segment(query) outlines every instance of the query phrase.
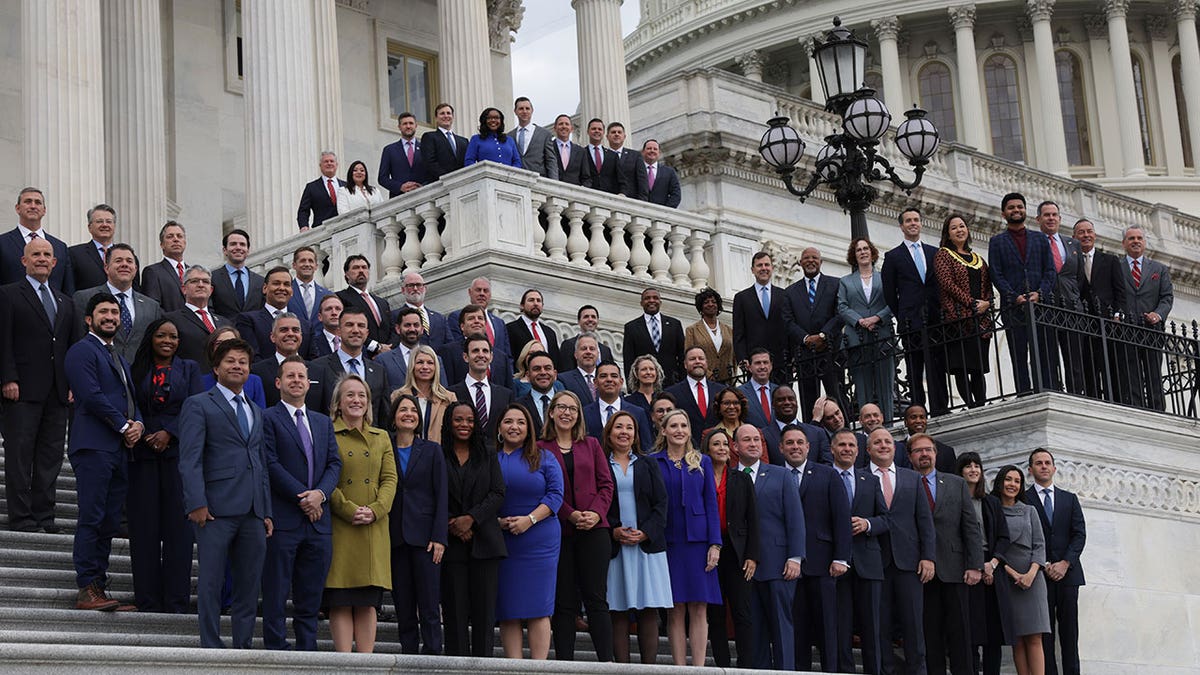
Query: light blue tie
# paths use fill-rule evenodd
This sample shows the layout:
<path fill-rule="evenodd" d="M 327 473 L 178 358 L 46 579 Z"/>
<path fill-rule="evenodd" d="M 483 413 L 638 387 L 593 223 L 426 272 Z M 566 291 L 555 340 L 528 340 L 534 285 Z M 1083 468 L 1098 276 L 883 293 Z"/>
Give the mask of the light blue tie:
<path fill-rule="evenodd" d="M 445 134 L 448 140 L 452 153 L 456 153 L 456 147 L 455 140 L 453 136 L 452 132 L 447 131 Z"/>
<path fill-rule="evenodd" d="M 852 504 L 854 492 L 852 479 L 849 470 L 842 470 L 841 473 L 842 480 L 846 491 L 848 502 Z"/>
<path fill-rule="evenodd" d="M 518 143 L 520 147 L 522 155 L 524 154 L 526 149 L 526 128 L 521 127 L 518 132 Z"/>
<path fill-rule="evenodd" d="M 1053 523 L 1053 512 L 1054 512 L 1050 489 L 1046 488 L 1043 488 L 1043 504 L 1046 515 L 1049 522 Z"/>
<path fill-rule="evenodd" d="M 913 256 L 915 265 L 922 280 L 924 282 L 926 278 L 926 262 L 920 243 L 915 242 L 910 244 L 913 250 Z"/>
<path fill-rule="evenodd" d="M 236 416 L 242 433 L 245 439 L 249 439 L 250 435 L 250 425 L 248 416 L 244 405 L 242 396 L 236 394 L 234 398 Z"/>
<path fill-rule="evenodd" d="M 768 288 L 764 286 L 760 291 L 761 304 L 765 316 L 769 317 L 770 309 L 770 296 Z"/>

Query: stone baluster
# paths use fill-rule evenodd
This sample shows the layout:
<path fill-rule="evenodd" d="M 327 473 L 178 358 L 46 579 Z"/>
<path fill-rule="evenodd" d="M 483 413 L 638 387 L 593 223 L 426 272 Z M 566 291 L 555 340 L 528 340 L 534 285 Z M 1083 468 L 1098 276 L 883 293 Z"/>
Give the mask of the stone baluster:
<path fill-rule="evenodd" d="M 397 279 L 401 277 L 403 261 L 399 239 L 401 226 L 396 217 L 389 217 L 377 225 L 384 232 L 384 247 L 380 257 L 380 265 L 384 272 L 383 279 Z"/>
<path fill-rule="evenodd" d="M 631 256 L 631 251 L 625 240 L 625 230 L 630 221 L 630 215 L 623 213 L 617 212 L 612 215 L 609 221 L 611 229 L 611 244 L 609 256 L 612 270 L 617 273 L 625 275 L 631 274 L 628 266 Z"/>
<path fill-rule="evenodd" d="M 578 202 L 571 201 L 565 213 L 568 220 L 569 232 L 567 239 L 567 253 L 571 264 L 582 266 L 587 264 L 586 260 L 588 241 L 583 231 L 584 216 L 587 212 L 583 209 L 587 208 Z"/>
<path fill-rule="evenodd" d="M 422 266 L 422 256 L 420 236 L 420 226 L 422 222 L 421 216 L 416 213 L 415 209 L 411 209 L 402 213 L 399 217 L 404 233 L 404 242 L 400 251 L 404 264 L 405 271 L 419 271 Z"/>
<path fill-rule="evenodd" d="M 586 217 L 590 230 L 590 237 L 588 251 L 588 256 L 591 261 L 593 269 L 607 271 L 611 270 L 608 259 L 611 248 L 605 237 L 605 223 L 610 214 L 609 210 L 596 207 L 592 207 Z"/>
<path fill-rule="evenodd" d="M 669 224 L 659 220 L 653 220 L 649 230 L 651 238 L 650 272 L 653 279 L 662 282 L 669 282 L 671 278 L 669 272 L 671 260 L 666 250 L 665 238 L 670 229 Z"/>
<path fill-rule="evenodd" d="M 567 236 L 562 225 L 562 217 L 567 204 L 565 200 L 555 197 L 548 197 L 545 204 L 547 219 L 547 228 L 545 236 L 545 244 L 548 256 L 550 260 L 561 262 L 568 261 L 565 254 L 567 242 Z"/>
<path fill-rule="evenodd" d="M 685 243 L 690 234 L 690 229 L 680 226 L 674 226 L 667 235 L 671 245 L 670 262 L 669 270 L 674 284 L 678 286 L 689 286 L 690 282 L 688 274 L 690 267 L 687 257 L 687 249 Z"/>
<path fill-rule="evenodd" d="M 691 237 L 688 241 L 690 256 L 690 269 L 689 273 L 692 283 L 692 287 L 698 290 L 711 285 L 709 281 L 710 269 L 705 258 L 705 249 L 710 237 L 710 233 L 699 230 L 693 230 Z"/>
<path fill-rule="evenodd" d="M 445 250 L 439 230 L 439 219 L 443 214 L 443 210 L 434 200 L 420 205 L 418 213 L 423 221 L 425 232 L 420 244 L 420 249 L 425 261 L 425 267 L 440 263 Z"/>
<path fill-rule="evenodd" d="M 533 221 L 532 225 L 533 231 L 534 255 L 538 257 L 545 257 L 545 252 L 543 247 L 546 236 L 546 231 L 542 228 L 539 216 L 541 214 L 543 205 L 546 201 L 546 196 L 536 192 L 532 192 L 530 197 L 533 215 Z"/>
<path fill-rule="evenodd" d="M 646 232 L 652 223 L 646 216 L 633 216 L 628 227 L 630 233 L 632 246 L 629 260 L 633 277 L 641 279 L 647 279 L 651 278 L 648 270 L 651 263 L 651 256 L 646 244 Z"/>

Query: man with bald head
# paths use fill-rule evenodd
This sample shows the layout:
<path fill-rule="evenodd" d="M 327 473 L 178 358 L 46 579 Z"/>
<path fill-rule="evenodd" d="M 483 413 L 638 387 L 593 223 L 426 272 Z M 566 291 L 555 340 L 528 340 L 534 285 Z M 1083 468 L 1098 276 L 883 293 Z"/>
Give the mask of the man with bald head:
<path fill-rule="evenodd" d="M 838 278 L 821 274 L 822 259 L 820 252 L 811 246 L 802 252 L 800 262 L 805 276 L 788 287 L 784 295 L 783 317 L 790 339 L 790 352 L 797 361 L 800 403 L 806 411 L 811 409 L 819 396 L 822 384 L 826 395 L 836 400 L 841 401 L 840 381 L 841 369 L 835 366 L 834 359 L 841 339 L 842 323 L 837 311 Z"/>
<path fill-rule="evenodd" d="M 58 262 L 51 242 L 38 236 L 25 245 L 21 261 L 24 270 L 21 279 L 0 288 L 0 415 L 5 448 L 5 490 L 9 530 L 31 532 L 41 529 L 50 533 L 59 531 L 54 522 L 55 484 L 63 461 L 68 405 L 70 393 L 64 368 L 67 349 L 83 334 L 83 322 L 77 319 L 74 304 L 69 296 L 52 288 L 51 279 Z"/>

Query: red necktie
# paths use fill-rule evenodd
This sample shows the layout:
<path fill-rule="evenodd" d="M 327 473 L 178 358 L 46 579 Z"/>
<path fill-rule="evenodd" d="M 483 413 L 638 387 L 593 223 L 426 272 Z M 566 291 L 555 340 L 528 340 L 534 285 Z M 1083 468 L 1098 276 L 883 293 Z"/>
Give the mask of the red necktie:
<path fill-rule="evenodd" d="M 333 182 L 332 178 L 327 178 L 327 186 L 329 195 L 332 203 L 336 205 L 337 201 L 335 188 Z"/>
<path fill-rule="evenodd" d="M 536 322 L 531 322 L 531 328 L 534 340 L 544 345 L 546 344 L 542 339 L 537 328 Z"/>
<path fill-rule="evenodd" d="M 184 282 L 184 275 L 185 271 L 182 262 L 178 262 L 177 265 L 178 274 L 180 281 L 180 285 L 183 286 Z"/>
<path fill-rule="evenodd" d="M 930 506 L 931 512 L 935 509 L 935 503 L 929 484 L 927 477 L 922 477 L 921 480 L 928 502 Z"/>
<path fill-rule="evenodd" d="M 1132 261 L 1132 275 L 1135 288 L 1139 288 L 1142 279 L 1140 269 L 1140 265 L 1137 259 Z"/>
<path fill-rule="evenodd" d="M 760 401 L 764 414 L 769 421 L 771 417 L 771 412 L 767 392 L 767 385 L 760 385 Z"/>
<path fill-rule="evenodd" d="M 696 394 L 697 404 L 702 417 L 707 417 L 707 405 L 703 382 L 697 382 L 696 387 Z"/>
<path fill-rule="evenodd" d="M 1063 265 L 1063 258 L 1057 243 L 1052 235 L 1047 235 L 1052 253 L 1053 261 L 1056 272 L 1060 272 Z"/>
<path fill-rule="evenodd" d="M 203 308 L 199 308 L 197 311 L 207 331 L 211 334 L 215 330 L 215 326 L 210 319 L 207 311 Z"/>
<path fill-rule="evenodd" d="M 485 330 L 490 344 L 493 346 L 495 345 L 495 339 L 494 330 L 491 322 L 489 317 L 485 313 Z"/>
<path fill-rule="evenodd" d="M 596 170 L 599 171 L 602 165 L 600 148 L 597 146 L 593 146 L 594 154 L 594 161 Z"/>

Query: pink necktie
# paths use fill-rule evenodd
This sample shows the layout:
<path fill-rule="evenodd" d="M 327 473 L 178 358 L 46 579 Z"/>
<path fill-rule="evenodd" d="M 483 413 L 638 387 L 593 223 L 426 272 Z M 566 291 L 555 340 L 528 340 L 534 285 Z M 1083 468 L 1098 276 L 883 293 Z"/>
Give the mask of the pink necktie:
<path fill-rule="evenodd" d="M 569 163 L 570 143 L 560 141 L 560 153 L 562 168 L 566 170 Z"/>
<path fill-rule="evenodd" d="M 655 165 L 647 165 L 648 179 L 648 188 L 652 190 L 655 182 Z"/>
<path fill-rule="evenodd" d="M 414 154 L 413 145 L 412 141 L 406 141 L 406 154 L 408 162 L 411 168 L 413 164 L 414 158 Z"/>
<path fill-rule="evenodd" d="M 377 306 L 370 294 L 367 292 L 360 292 L 360 294 L 370 309 L 377 325 L 381 325 L 381 317 Z"/>
<path fill-rule="evenodd" d="M 893 499 L 893 487 L 889 470 L 882 470 L 880 471 L 883 493 L 886 505 L 889 509 Z"/>

